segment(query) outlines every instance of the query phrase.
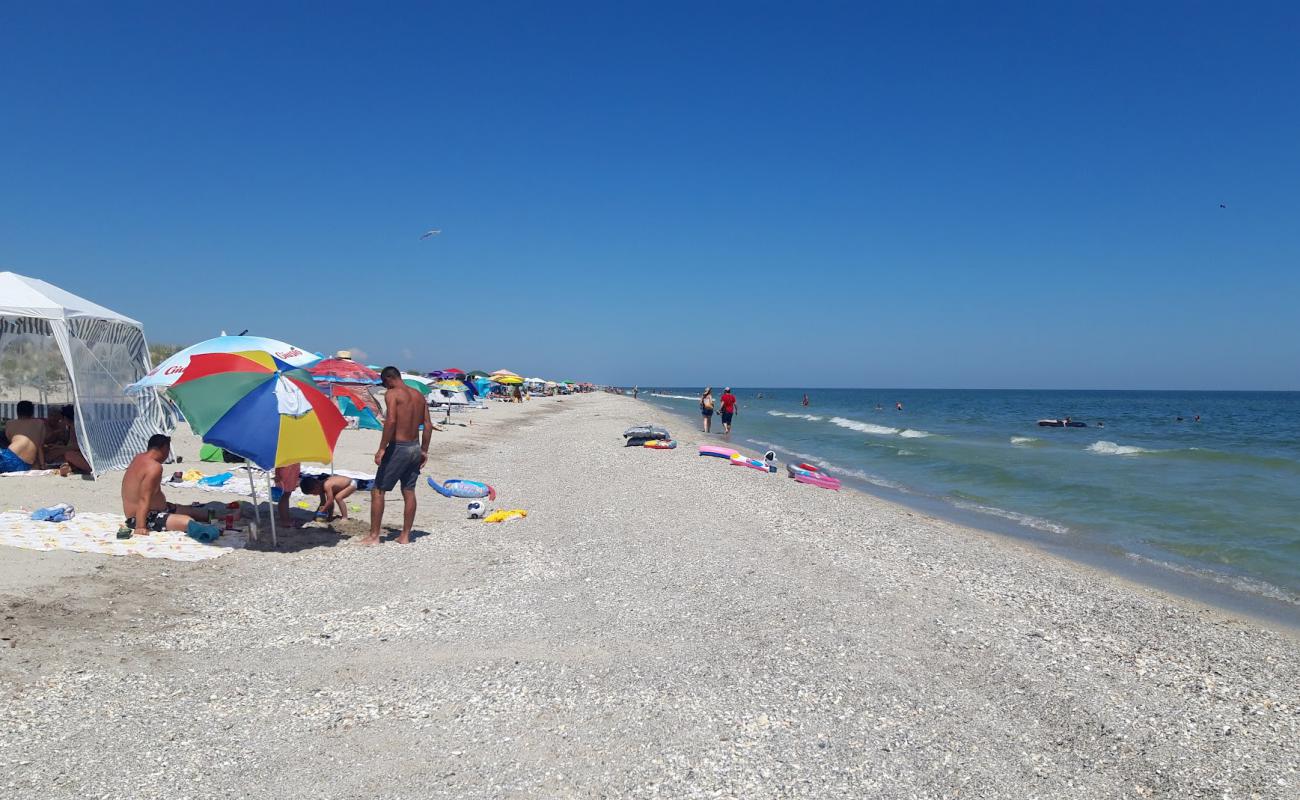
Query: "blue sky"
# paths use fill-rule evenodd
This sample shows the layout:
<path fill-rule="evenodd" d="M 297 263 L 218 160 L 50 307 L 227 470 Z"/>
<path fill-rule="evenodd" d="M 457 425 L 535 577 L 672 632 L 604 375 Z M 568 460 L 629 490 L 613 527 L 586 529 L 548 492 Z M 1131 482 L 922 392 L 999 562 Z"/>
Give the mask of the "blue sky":
<path fill-rule="evenodd" d="M 619 383 L 943 387 L 1300 388 L 1300 101 L 1300 12 L 1293 4 L 1225 3 L 592 4 L 64 3 L 8 5 L 0 38 L 0 267 L 44 278 L 145 321 L 150 340 L 185 343 L 244 328 L 315 349 L 360 348 L 373 360 L 419 367 L 488 368 Z"/>

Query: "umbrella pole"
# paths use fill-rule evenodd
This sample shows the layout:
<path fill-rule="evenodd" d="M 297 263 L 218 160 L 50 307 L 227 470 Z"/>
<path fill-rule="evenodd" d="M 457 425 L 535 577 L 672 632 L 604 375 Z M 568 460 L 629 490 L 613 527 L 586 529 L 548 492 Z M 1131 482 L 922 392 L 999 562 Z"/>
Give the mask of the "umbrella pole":
<path fill-rule="evenodd" d="M 254 512 L 254 524 L 252 528 L 254 541 L 257 539 L 257 526 L 260 521 L 260 516 L 255 483 L 252 474 L 251 466 L 248 461 L 245 461 L 245 467 L 248 472 L 250 483 L 250 490 L 252 501 L 252 505 Z"/>
<path fill-rule="evenodd" d="M 268 516 L 270 520 L 270 527 L 271 531 L 273 548 L 278 547 L 275 518 L 277 514 L 277 509 L 276 505 L 270 502 L 271 492 L 271 472 L 266 472 L 268 489 L 267 495 L 268 497 Z"/>

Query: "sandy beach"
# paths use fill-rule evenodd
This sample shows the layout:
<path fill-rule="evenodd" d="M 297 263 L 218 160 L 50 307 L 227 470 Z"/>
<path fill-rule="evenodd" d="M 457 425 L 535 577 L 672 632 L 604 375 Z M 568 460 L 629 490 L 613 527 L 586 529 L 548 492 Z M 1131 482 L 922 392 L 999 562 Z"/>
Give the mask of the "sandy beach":
<path fill-rule="evenodd" d="M 500 492 L 495 508 L 526 508 L 528 519 L 493 526 L 466 518 L 464 501 L 443 499 L 422 485 L 414 544 L 361 548 L 368 503 L 355 521 L 282 535 L 280 550 L 246 549 L 199 564 L 0 547 L 0 791 L 11 798 L 519 798 L 528 797 L 933 798 L 1296 797 L 1300 791 L 1300 643 L 1291 635 L 1137 586 L 1003 538 L 958 526 L 853 491 L 831 492 L 695 455 L 700 435 L 677 418 L 630 398 L 600 394 L 546 399 L 455 415 L 460 424 L 436 435 L 427 474 L 488 481 Z M 95 482 L 53 478 L 0 480 L 0 508 L 67 502 L 84 511 L 118 512 L 119 472 Z M 646 420 L 669 426 L 681 445 L 670 452 L 622 447 L 621 430 Z M 345 431 L 335 457 L 340 468 L 371 471 L 377 431 Z M 176 438 L 187 467 L 198 452 L 188 430 Z M 214 500 L 209 494 L 172 492 L 173 501 Z M 402 513 L 394 493 L 385 519 L 394 526 Z"/>

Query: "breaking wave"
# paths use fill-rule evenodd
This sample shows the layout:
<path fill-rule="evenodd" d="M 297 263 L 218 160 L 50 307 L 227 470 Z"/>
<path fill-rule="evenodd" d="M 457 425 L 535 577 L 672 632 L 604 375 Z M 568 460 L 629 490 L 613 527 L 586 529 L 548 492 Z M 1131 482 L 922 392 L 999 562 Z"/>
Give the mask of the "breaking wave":
<path fill-rule="evenodd" d="M 888 436 L 896 435 L 902 438 L 925 438 L 934 435 L 927 431 L 911 429 L 902 429 L 874 424 L 837 416 L 830 419 L 831 423 L 840 427 L 873 435 Z"/>
<path fill-rule="evenodd" d="M 1112 455 L 1139 455 L 1160 452 L 1155 450 L 1132 446 L 1120 445 L 1116 443 L 1102 440 L 1094 443 L 1086 448 L 1087 451 L 1099 454 Z"/>
<path fill-rule="evenodd" d="M 810 421 L 821 421 L 824 417 L 809 414 L 789 413 L 776 410 L 770 410 L 766 412 L 773 416 L 797 419 L 804 419 Z"/>
<path fill-rule="evenodd" d="M 952 501 L 955 506 L 964 510 L 994 516 L 1013 521 L 1030 528 L 1059 535 L 1069 534 L 1069 528 L 1060 524 L 1034 516 L 990 506 L 964 501 Z"/>
<path fill-rule="evenodd" d="M 1186 566 L 1129 552 L 1125 555 L 1130 560 L 1191 576 L 1210 580 L 1216 583 L 1228 586 L 1239 591 L 1262 596 L 1294 605 L 1300 606 L 1300 595 L 1262 580 L 1240 576 L 1226 574 L 1209 569 Z"/>

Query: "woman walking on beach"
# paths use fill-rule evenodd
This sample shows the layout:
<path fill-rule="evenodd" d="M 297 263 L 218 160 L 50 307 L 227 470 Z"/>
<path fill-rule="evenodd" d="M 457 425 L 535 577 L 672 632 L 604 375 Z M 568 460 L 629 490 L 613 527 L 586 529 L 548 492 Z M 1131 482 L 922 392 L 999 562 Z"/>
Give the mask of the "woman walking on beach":
<path fill-rule="evenodd" d="M 711 423 L 714 410 L 714 401 L 711 387 L 706 387 L 700 399 L 700 407 L 703 418 L 703 430 L 706 434 L 711 432 Z"/>

